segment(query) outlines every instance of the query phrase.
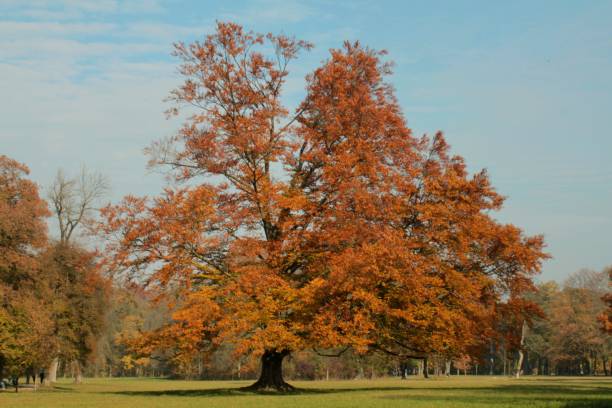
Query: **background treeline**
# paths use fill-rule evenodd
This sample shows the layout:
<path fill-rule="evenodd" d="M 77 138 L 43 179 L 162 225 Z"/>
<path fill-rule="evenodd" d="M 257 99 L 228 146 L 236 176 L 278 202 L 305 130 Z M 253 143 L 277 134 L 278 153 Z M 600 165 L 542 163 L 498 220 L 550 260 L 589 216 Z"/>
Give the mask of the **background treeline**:
<path fill-rule="evenodd" d="M 541 307 L 543 315 L 534 319 L 525 331 L 521 372 L 527 375 L 612 375 L 612 337 L 603 331 L 600 316 L 606 312 L 606 304 L 602 298 L 608 293 L 609 274 L 612 268 L 600 272 L 584 269 L 573 274 L 561 285 L 553 281 L 540 284 L 533 300 Z M 132 354 L 126 344 L 167 321 L 168 314 L 143 292 L 115 289 L 107 317 L 108 325 L 88 368 L 88 375 L 127 376 L 172 376 L 188 378 L 221 379 L 255 378 L 258 372 L 259 359 L 234 359 L 230 347 L 222 347 L 211 353 L 204 351 L 192 360 L 184 361 L 177 357 L 177 349 L 154 350 L 150 355 Z M 326 352 L 310 351 L 294 352 L 285 363 L 286 377 L 296 379 L 320 379 L 333 378 L 344 379 L 410 375 L 423 375 L 424 365 L 421 359 L 409 359 L 401 362 L 397 357 L 380 354 L 360 355 L 348 350 L 337 357 L 325 357 Z M 519 355 L 517 347 L 504 340 L 505 336 L 495 336 L 495 340 L 485 340 L 471 355 L 450 361 L 438 356 L 429 356 L 427 364 L 429 375 L 459 374 L 498 375 L 515 375 Z M 499 321 L 499 331 L 518 327 L 514 322 Z"/>
<path fill-rule="evenodd" d="M 60 172 L 44 198 L 36 184 L 29 180 L 27 167 L 5 156 L 0 156 L 0 378 L 43 376 L 46 383 L 55 381 L 57 375 L 71 377 L 80 383 L 82 376 L 158 376 L 209 379 L 256 378 L 260 361 L 253 357 L 237 358 L 231 346 L 219 343 L 212 350 L 205 347 L 194 353 L 180 347 L 191 347 L 193 343 L 177 340 L 169 344 L 139 344 L 142 333 L 149 333 L 168 324 L 172 318 L 171 307 L 157 300 L 155 295 L 140 288 L 114 284 L 107 278 L 99 261 L 100 257 L 92 248 L 92 237 L 84 233 L 109 188 L 103 177 L 83 171 L 77 178 L 67 178 Z M 361 378 L 388 376 L 464 374 L 605 375 L 612 375 L 609 279 L 612 267 L 603 271 L 581 270 L 569 277 L 562 285 L 552 282 L 541 283 L 532 299 L 542 311 L 530 321 L 517 322 L 510 312 L 506 321 L 501 312 L 497 331 L 479 342 L 468 355 L 450 359 L 435 355 L 414 359 L 382 354 L 359 354 L 350 350 L 309 350 L 293 353 L 285 363 L 285 375 L 292 379 Z M 54 219 L 53 229 L 57 234 L 48 234 L 46 222 Z"/>
<path fill-rule="evenodd" d="M 112 291 L 111 282 L 103 276 L 97 261 L 97 255 L 76 232 L 83 229 L 94 214 L 95 204 L 106 193 L 107 185 L 103 177 L 82 171 L 78 178 L 67 178 L 60 172 L 52 186 L 47 189 L 48 203 L 40 196 L 38 186 L 27 178 L 29 171 L 26 166 L 5 156 L 0 156 L 0 378 L 12 378 L 15 385 L 21 375 L 29 381 L 34 375 L 48 382 L 54 382 L 60 363 L 63 372 L 70 372 L 77 382 L 81 381 L 83 370 L 89 366 L 91 358 L 98 348 L 106 326 L 109 295 Z M 47 230 L 47 220 L 53 215 L 54 229 L 58 231 L 56 240 L 50 237 Z"/>

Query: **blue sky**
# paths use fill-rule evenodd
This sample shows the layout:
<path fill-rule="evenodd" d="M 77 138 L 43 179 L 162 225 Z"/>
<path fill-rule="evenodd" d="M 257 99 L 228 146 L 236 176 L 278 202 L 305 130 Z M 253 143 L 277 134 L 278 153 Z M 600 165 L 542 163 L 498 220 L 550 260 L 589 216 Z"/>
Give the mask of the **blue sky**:
<path fill-rule="evenodd" d="M 172 42 L 196 40 L 212 30 L 215 20 L 232 20 L 260 32 L 284 32 L 315 43 L 315 49 L 295 64 L 287 88 L 287 104 L 294 105 L 303 95 L 303 77 L 327 57 L 328 49 L 340 46 L 343 40 L 358 40 L 374 48 L 385 48 L 396 65 L 392 80 L 408 121 L 417 135 L 443 129 L 455 152 L 464 156 L 472 170 L 487 168 L 496 187 L 508 199 L 499 219 L 522 226 L 528 233 L 544 233 L 553 259 L 546 263 L 541 278 L 561 280 L 582 267 L 599 269 L 612 263 L 612 130 L 612 1 L 429 1 L 299 1 L 285 0 L 228 1 L 0 0 L 0 152 L 30 165 L 33 178 L 42 186 L 48 186 L 59 166 L 74 174 L 82 164 L 110 176 L 113 201 L 126 194 L 156 194 L 164 183 L 162 175 L 146 172 L 143 150 L 152 141 L 171 134 L 180 123 L 165 119 L 163 98 L 178 81 L 175 61 L 170 55 Z"/>

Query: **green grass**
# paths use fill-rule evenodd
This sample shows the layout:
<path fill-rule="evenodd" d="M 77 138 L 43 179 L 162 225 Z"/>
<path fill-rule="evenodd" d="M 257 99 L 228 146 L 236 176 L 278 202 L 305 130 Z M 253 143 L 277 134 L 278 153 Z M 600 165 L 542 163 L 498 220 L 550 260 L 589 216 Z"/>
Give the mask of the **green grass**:
<path fill-rule="evenodd" d="M 612 407 L 612 379 L 600 377 L 582 378 L 556 377 L 528 377 L 519 380 L 500 377 L 466 377 L 458 376 L 449 378 L 415 379 L 404 380 L 394 379 L 338 381 L 291 382 L 300 389 L 294 393 L 282 395 L 259 395 L 243 392 L 236 389 L 251 383 L 234 381 L 183 381 L 156 379 L 86 379 L 84 384 L 76 386 L 68 382 L 60 382 L 52 389 L 43 389 L 18 393 L 8 392 L 0 393 L 0 408 L 58 407 L 67 408 L 75 407 L 146 408 L 211 407 L 229 408 L 234 407 L 311 407 L 315 408 L 336 407 L 504 407 L 561 407 L 576 408 L 593 407 L 597 408 Z"/>

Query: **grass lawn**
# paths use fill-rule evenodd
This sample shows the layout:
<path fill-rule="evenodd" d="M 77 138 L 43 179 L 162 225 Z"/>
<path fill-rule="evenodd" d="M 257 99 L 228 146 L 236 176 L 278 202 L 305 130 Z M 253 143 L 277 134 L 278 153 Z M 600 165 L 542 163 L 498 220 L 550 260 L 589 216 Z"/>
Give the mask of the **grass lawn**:
<path fill-rule="evenodd" d="M 612 407 L 612 379 L 600 377 L 581 378 L 559 377 L 528 377 L 520 380 L 500 377 L 469 377 L 458 376 L 449 378 L 415 379 L 404 380 L 394 379 L 339 381 L 290 382 L 301 389 L 297 392 L 283 395 L 258 395 L 242 392 L 236 389 L 251 383 L 235 381 L 179 381 L 175 380 L 123 378 L 111 379 L 86 379 L 84 384 L 77 386 L 67 382 L 60 382 L 54 388 L 20 392 L 0 392 L 0 408 L 100 407 L 123 408 L 157 407 L 161 408 L 190 407 L 218 407 L 222 408 L 241 407 L 311 407 L 315 408 L 336 407 L 549 407 Z"/>

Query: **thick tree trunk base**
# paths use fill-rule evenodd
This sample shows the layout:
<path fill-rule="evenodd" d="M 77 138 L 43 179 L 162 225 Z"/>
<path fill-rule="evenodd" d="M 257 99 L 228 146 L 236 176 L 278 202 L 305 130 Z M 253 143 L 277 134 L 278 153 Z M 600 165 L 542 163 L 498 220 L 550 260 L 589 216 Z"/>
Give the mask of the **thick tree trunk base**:
<path fill-rule="evenodd" d="M 253 384 L 247 387 L 241 389 L 245 391 L 264 392 L 270 391 L 275 392 L 288 392 L 296 390 L 293 386 L 284 381 L 282 373 L 282 365 L 283 359 L 290 353 L 287 351 L 281 351 L 281 352 L 266 350 L 261 358 L 262 367 L 259 379 Z"/>
<path fill-rule="evenodd" d="M 292 385 L 284 381 L 280 382 L 276 382 L 272 384 L 264 382 L 260 382 L 259 379 L 257 382 L 249 386 L 240 389 L 244 391 L 259 392 L 289 392 L 297 390 Z"/>

